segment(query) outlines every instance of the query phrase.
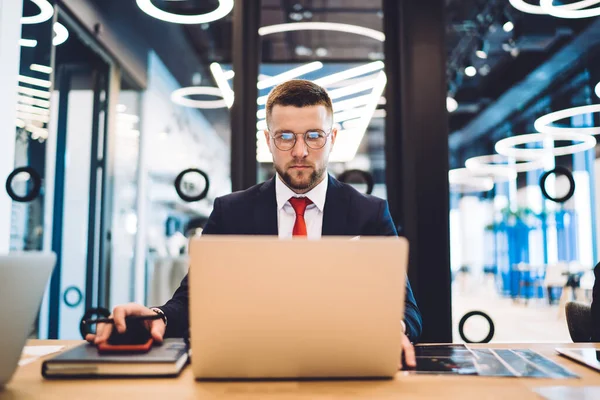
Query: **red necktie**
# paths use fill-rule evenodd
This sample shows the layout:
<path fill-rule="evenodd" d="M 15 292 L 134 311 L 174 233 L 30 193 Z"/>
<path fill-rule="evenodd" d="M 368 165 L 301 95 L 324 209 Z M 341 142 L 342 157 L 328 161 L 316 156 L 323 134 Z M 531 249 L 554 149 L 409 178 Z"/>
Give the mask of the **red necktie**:
<path fill-rule="evenodd" d="M 296 214 L 296 218 L 295 223 L 293 229 L 293 237 L 307 237 L 307 230 L 304 215 L 306 207 L 310 204 L 312 204 L 312 201 L 306 197 L 297 198 L 293 197 L 288 200 L 293 207 Z"/>

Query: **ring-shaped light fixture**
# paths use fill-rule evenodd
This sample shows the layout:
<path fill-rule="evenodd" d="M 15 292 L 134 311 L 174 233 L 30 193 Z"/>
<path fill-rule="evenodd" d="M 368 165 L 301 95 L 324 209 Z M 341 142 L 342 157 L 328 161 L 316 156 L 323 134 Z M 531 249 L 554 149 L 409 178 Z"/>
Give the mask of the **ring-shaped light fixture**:
<path fill-rule="evenodd" d="M 217 9 L 208 13 L 196 15 L 185 15 L 172 13 L 162 10 L 154 5 L 151 0 L 136 0 L 138 7 L 144 12 L 150 16 L 163 21 L 180 24 L 198 24 L 209 23 L 225 17 L 231 12 L 234 6 L 234 0 L 220 0 Z"/>
<path fill-rule="evenodd" d="M 600 82 L 598 82 L 595 87 L 595 92 L 596 96 L 600 98 Z"/>
<path fill-rule="evenodd" d="M 40 10 L 38 14 L 31 16 L 21 17 L 20 24 L 36 24 L 45 22 L 52 18 L 54 14 L 54 7 L 46 0 L 30 0 L 37 5 Z"/>
<path fill-rule="evenodd" d="M 54 46 L 58 46 L 64 43 L 69 37 L 69 32 L 65 26 L 58 22 L 56 22 L 53 27 L 53 30 L 55 35 L 53 39 L 52 43 Z"/>
<path fill-rule="evenodd" d="M 542 192 L 543 197 L 547 199 L 556 203 L 564 203 L 570 199 L 574 194 L 576 184 L 572 173 L 568 168 L 558 166 L 553 169 L 549 171 L 547 171 L 540 177 L 540 181 L 539 185 Z M 552 174 L 556 175 L 561 174 L 565 176 L 568 180 L 569 184 L 569 189 L 566 194 L 560 197 L 555 197 L 549 194 L 546 188 L 546 182 L 548 178 Z"/>
<path fill-rule="evenodd" d="M 83 299 L 83 295 L 81 289 L 75 286 L 69 286 L 63 294 L 63 302 L 70 308 L 74 308 L 80 305 Z M 71 298 L 71 293 L 74 293 L 74 298 Z"/>
<path fill-rule="evenodd" d="M 465 163 L 466 168 L 473 177 L 486 177 L 491 178 L 494 183 L 510 182 L 517 178 L 518 172 L 513 168 L 509 168 L 508 166 L 495 164 L 489 162 L 483 163 L 478 160 L 472 161 L 474 160 L 469 159 L 469 164 Z M 504 157 L 499 155 L 497 156 Z"/>
<path fill-rule="evenodd" d="M 330 31 L 334 31 L 355 34 L 371 38 L 381 42 L 385 42 L 385 34 L 379 31 L 373 29 L 351 24 L 324 22 L 297 22 L 272 25 L 259 28 L 258 32 L 260 36 L 265 36 L 278 33 L 294 31 L 313 30 Z M 332 83 L 358 76 L 383 68 L 383 62 L 379 61 L 371 63 L 315 80 L 315 83 L 325 87 Z M 225 75 L 219 64 L 213 63 L 211 66 L 211 71 L 220 88 L 223 90 L 222 95 L 225 99 L 229 108 L 233 102 L 233 93 L 227 84 Z M 258 97 L 257 101 L 258 105 L 265 105 L 268 95 Z"/>
<path fill-rule="evenodd" d="M 494 180 L 487 176 L 478 176 L 474 174 L 466 168 L 458 168 L 449 171 L 448 175 L 451 191 L 463 193 L 469 193 L 486 192 L 494 188 Z"/>
<path fill-rule="evenodd" d="M 92 317 L 97 317 L 108 318 L 111 313 L 108 309 L 101 307 L 97 308 L 90 308 L 86 310 L 80 321 L 79 330 L 80 328 L 80 334 L 84 340 L 88 334 L 94 334 L 96 331 L 91 329 L 91 325 L 86 322 L 92 319 Z"/>
<path fill-rule="evenodd" d="M 546 15 L 549 13 L 540 5 L 531 4 L 524 0 L 509 0 L 510 4 L 516 9 L 523 12 L 531 14 Z M 600 0 L 581 0 L 576 2 L 559 6 L 554 6 L 554 8 L 562 10 L 579 10 L 587 8 L 595 5 L 600 4 Z"/>
<path fill-rule="evenodd" d="M 69 32 L 65 26 L 58 22 L 55 22 L 53 26 L 54 36 L 52 42 L 53 46 L 58 46 L 64 43 L 69 37 Z M 21 38 L 19 41 L 20 46 L 24 47 L 28 47 L 32 48 L 37 46 L 38 41 L 34 39 L 27 39 Z"/>
<path fill-rule="evenodd" d="M 210 186 L 210 181 L 208 176 L 206 172 L 196 168 L 190 168 L 181 172 L 176 178 L 174 184 L 177 193 L 179 197 L 183 200 L 187 202 L 194 202 L 199 201 L 203 199 L 207 196 Z M 197 195 L 188 195 L 185 191 L 183 186 L 184 178 L 189 174 L 194 174 L 194 173 L 199 175 L 203 178 L 205 182 L 205 186 L 203 190 Z"/>
<path fill-rule="evenodd" d="M 171 100 L 175 103 L 186 107 L 204 109 L 214 109 L 227 107 L 226 101 L 223 98 L 221 90 L 217 87 L 197 86 L 192 86 L 175 90 L 171 95 Z M 195 100 L 187 98 L 187 97 L 192 95 L 203 95 L 216 96 L 222 98 L 219 100 Z"/>
<path fill-rule="evenodd" d="M 555 122 L 565 118 L 573 117 L 579 115 L 587 114 L 596 112 L 600 112 L 600 104 L 595 104 L 593 105 L 579 106 L 550 113 L 539 118 L 534 123 L 535 129 L 539 132 L 552 134 L 566 132 L 576 132 L 576 133 L 593 135 L 600 134 L 600 127 L 562 127 L 550 126 Z"/>
<path fill-rule="evenodd" d="M 297 22 L 293 23 L 288 23 L 266 26 L 259 28 L 258 32 L 260 36 L 284 32 L 309 30 L 332 31 L 350 33 L 372 38 L 381 42 L 385 42 L 385 34 L 379 31 L 373 29 L 351 24 L 327 22 Z"/>
<path fill-rule="evenodd" d="M 537 158 L 549 154 L 559 156 L 573 154 L 594 148 L 596 144 L 596 140 L 594 136 L 573 132 L 564 132 L 552 134 L 539 133 L 520 135 L 506 138 L 497 142 L 494 149 L 500 154 L 508 157 L 523 158 Z M 548 139 L 555 141 L 560 140 L 581 142 L 573 145 L 549 148 L 517 148 L 514 146 L 530 143 L 541 142 Z"/>
<path fill-rule="evenodd" d="M 515 178 L 517 173 L 536 170 L 544 168 L 544 159 L 539 157 L 535 159 L 530 158 L 526 159 L 520 158 L 513 158 L 514 163 L 511 163 L 512 160 L 500 154 L 493 154 L 473 157 L 466 160 L 465 165 L 472 172 L 480 175 L 485 174 L 495 176 L 497 175 L 511 177 Z"/>
<path fill-rule="evenodd" d="M 23 47 L 33 48 L 37 46 L 38 43 L 37 40 L 33 39 L 28 39 L 23 38 L 19 39 L 19 45 Z"/>
<path fill-rule="evenodd" d="M 32 167 L 28 166 L 19 167 L 12 171 L 9 175 L 6 181 L 5 188 L 9 197 L 13 200 L 17 202 L 24 203 L 30 202 L 39 196 L 41 189 L 42 183 L 42 179 L 38 172 Z M 12 186 L 14 178 L 22 173 L 28 174 L 31 181 L 32 186 L 30 191 L 23 196 L 18 195 L 14 190 Z"/>
<path fill-rule="evenodd" d="M 555 17 L 569 19 L 579 19 L 586 18 L 595 17 L 600 15 L 600 7 L 590 8 L 584 9 L 584 7 L 579 7 L 576 9 L 565 9 L 563 6 L 562 8 L 554 4 L 554 0 L 540 0 L 540 6 L 544 12 Z M 572 3 L 569 5 L 577 5 L 577 3 Z M 594 2 L 590 0 L 592 3 Z"/>
<path fill-rule="evenodd" d="M 489 343 L 492 339 L 495 333 L 495 329 L 493 321 L 490 316 L 483 312 L 478 310 L 476 311 L 471 311 L 467 313 L 463 316 L 459 322 L 459 333 L 462 339 L 467 343 Z M 487 336 L 482 340 L 477 342 L 472 340 L 465 335 L 464 331 L 464 327 L 468 319 L 474 316 L 480 316 L 484 318 L 488 322 L 489 326 L 489 330 Z"/>
<path fill-rule="evenodd" d="M 358 177 L 367 185 L 366 194 L 372 194 L 374 187 L 374 177 L 370 172 L 362 170 L 356 169 L 353 169 L 345 171 L 336 178 L 343 183 L 349 183 L 348 180 L 353 178 Z"/>

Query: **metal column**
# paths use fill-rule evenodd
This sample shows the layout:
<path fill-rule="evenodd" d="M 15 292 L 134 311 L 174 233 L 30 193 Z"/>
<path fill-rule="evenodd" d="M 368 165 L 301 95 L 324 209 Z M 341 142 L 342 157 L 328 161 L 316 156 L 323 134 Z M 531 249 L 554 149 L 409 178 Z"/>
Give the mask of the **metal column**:
<path fill-rule="evenodd" d="M 67 121 L 68 105 L 69 99 L 68 94 L 71 88 L 71 71 L 65 67 L 58 70 L 59 77 L 58 82 L 58 90 L 62 95 L 59 97 L 56 154 L 54 197 L 52 217 L 53 217 L 52 227 L 52 241 L 51 248 L 57 257 L 56 264 L 51 277 L 49 289 L 49 314 L 48 339 L 57 339 L 59 331 L 60 305 L 61 285 L 61 275 L 63 239 L 62 233 L 64 206 L 67 134 Z"/>
<path fill-rule="evenodd" d="M 452 341 L 449 240 L 448 121 L 446 108 L 445 37 L 444 0 L 418 1 L 383 0 L 384 16 L 386 72 L 388 80 L 387 90 L 386 149 L 386 180 L 391 213 L 394 219 L 402 228 L 401 233 L 410 240 L 410 260 L 409 275 L 423 318 L 423 334 L 421 340 L 427 342 L 448 342 Z"/>
<path fill-rule="evenodd" d="M 256 184 L 257 176 L 256 151 L 256 118 L 258 89 L 256 85 L 261 58 L 259 34 L 261 5 L 261 0 L 237 0 L 234 7 L 233 24 L 233 69 L 235 73 L 233 81 L 233 87 L 235 98 L 231 111 L 231 178 L 233 191 L 242 190 Z"/>

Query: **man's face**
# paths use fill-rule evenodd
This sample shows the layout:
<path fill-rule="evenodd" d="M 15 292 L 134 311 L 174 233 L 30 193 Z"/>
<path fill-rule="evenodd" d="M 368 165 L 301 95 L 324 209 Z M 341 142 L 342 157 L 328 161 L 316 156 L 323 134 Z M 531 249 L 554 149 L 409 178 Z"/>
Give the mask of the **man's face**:
<path fill-rule="evenodd" d="M 272 110 L 269 120 L 269 130 L 264 131 L 268 146 L 273 157 L 274 167 L 286 185 L 296 193 L 306 193 L 323 180 L 326 173 L 328 160 L 338 131 L 332 128 L 332 116 L 328 114 L 326 107 L 322 105 L 299 107 L 275 105 Z M 303 134 L 312 130 L 320 130 L 326 133 L 331 132 L 324 146 L 319 149 L 310 148 L 305 142 Z M 275 140 L 271 137 L 283 132 L 296 133 L 296 142 L 292 150 L 280 150 L 275 144 Z"/>

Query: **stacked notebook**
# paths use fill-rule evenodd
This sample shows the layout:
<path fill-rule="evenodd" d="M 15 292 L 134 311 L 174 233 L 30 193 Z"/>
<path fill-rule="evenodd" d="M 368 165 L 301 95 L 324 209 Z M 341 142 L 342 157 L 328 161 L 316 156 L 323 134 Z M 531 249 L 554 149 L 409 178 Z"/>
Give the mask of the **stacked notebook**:
<path fill-rule="evenodd" d="M 100 354 L 95 346 L 86 343 L 64 352 L 43 363 L 42 368 L 42 375 L 46 378 L 109 377 L 173 377 L 179 374 L 188 361 L 188 347 L 182 339 L 166 339 L 162 345 L 156 345 L 146 354 L 118 354 L 112 355 Z"/>

